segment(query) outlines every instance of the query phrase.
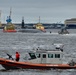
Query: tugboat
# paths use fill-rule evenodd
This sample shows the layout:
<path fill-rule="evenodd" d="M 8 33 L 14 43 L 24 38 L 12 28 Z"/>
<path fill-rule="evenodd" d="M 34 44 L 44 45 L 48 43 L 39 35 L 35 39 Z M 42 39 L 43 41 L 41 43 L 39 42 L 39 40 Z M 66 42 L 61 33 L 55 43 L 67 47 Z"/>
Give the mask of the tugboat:
<path fill-rule="evenodd" d="M 76 63 L 72 61 L 72 62 L 68 64 L 69 63 L 65 63 L 67 64 L 63 63 L 62 59 L 63 57 L 63 50 L 61 48 L 57 47 L 56 49 L 49 50 L 37 48 L 37 49 L 29 51 L 28 54 L 30 58 L 29 59 L 26 55 L 27 58 L 23 61 L 17 61 L 9 59 L 4 58 L 0 58 L 0 63 L 4 68 L 8 70 L 9 69 L 22 69 L 20 68 L 25 69 L 76 69 Z M 7 55 L 11 57 L 13 57 L 8 54 Z"/>
<path fill-rule="evenodd" d="M 44 32 L 46 32 L 45 28 L 44 27 L 40 22 L 40 15 L 39 17 L 39 23 L 38 23 L 34 25 L 33 26 L 34 29 L 36 29 L 40 30 Z"/>
<path fill-rule="evenodd" d="M 4 26 L 3 32 L 18 32 L 15 30 L 15 26 L 16 25 L 12 24 L 11 20 L 12 22 L 11 15 L 11 10 L 10 12 L 10 16 L 7 16 L 6 22 L 7 22 L 6 26 Z"/>
<path fill-rule="evenodd" d="M 44 27 L 41 23 L 37 23 L 37 24 L 33 26 L 35 28 L 44 32 L 46 32 Z"/>

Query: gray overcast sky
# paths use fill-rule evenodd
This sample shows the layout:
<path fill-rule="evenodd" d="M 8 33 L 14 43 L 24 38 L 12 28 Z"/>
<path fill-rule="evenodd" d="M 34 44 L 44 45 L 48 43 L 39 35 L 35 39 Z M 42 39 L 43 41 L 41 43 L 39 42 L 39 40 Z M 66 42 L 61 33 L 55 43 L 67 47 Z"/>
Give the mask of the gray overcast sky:
<path fill-rule="evenodd" d="M 22 20 L 22 16 L 24 16 L 25 22 L 26 23 L 35 23 L 33 22 L 37 23 L 40 15 L 41 19 L 41 23 L 56 23 L 62 21 L 60 22 L 64 23 L 64 20 L 67 19 L 72 18 L 76 18 L 76 0 L 0 0 L 0 9 L 2 13 L 0 14 L 2 14 L 1 17 L 1 21 L 5 23 L 7 22 L 5 21 L 7 17 L 8 16 L 10 11 L 10 7 L 12 7 L 12 16 L 11 14 L 12 18 L 12 22 L 20 22 L 20 24 Z"/>

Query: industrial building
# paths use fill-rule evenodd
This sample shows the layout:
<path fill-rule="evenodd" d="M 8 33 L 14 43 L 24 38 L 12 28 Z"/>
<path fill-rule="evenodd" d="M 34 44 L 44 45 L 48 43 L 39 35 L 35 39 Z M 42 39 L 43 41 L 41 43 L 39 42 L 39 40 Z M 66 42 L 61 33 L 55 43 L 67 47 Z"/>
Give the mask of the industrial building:
<path fill-rule="evenodd" d="M 72 29 L 76 29 L 76 18 L 70 18 L 72 19 L 67 19 L 64 21 L 64 25 L 65 24 L 67 28 Z"/>

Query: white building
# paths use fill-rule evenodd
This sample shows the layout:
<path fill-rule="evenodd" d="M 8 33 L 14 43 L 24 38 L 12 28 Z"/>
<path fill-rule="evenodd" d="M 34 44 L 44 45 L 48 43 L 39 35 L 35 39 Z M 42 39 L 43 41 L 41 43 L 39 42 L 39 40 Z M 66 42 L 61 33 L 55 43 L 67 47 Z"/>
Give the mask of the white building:
<path fill-rule="evenodd" d="M 76 25 L 76 18 L 72 18 L 70 19 L 66 19 L 64 22 L 65 25 Z"/>

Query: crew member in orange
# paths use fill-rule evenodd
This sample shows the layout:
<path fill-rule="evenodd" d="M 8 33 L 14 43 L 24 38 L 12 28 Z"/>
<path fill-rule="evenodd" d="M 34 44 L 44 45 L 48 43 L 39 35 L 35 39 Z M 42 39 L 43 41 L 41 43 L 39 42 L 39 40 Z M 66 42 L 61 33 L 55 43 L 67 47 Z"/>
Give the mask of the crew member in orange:
<path fill-rule="evenodd" d="M 19 61 L 20 57 L 19 51 L 18 53 L 17 51 L 15 57 L 16 55 L 16 61 Z"/>

